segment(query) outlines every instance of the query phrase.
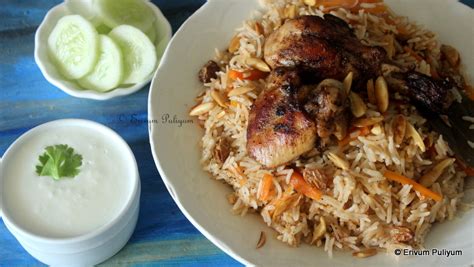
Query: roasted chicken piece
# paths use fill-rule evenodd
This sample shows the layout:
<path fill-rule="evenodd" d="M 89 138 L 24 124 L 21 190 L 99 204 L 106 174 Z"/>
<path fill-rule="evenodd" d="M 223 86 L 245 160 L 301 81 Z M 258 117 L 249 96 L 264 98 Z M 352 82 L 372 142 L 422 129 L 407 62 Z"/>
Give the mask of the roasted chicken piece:
<path fill-rule="evenodd" d="M 308 76 L 317 81 L 328 78 L 342 80 L 351 70 L 354 75 L 354 84 L 356 88 L 364 85 L 367 80 L 380 75 L 380 66 L 387 56 L 384 49 L 380 47 L 372 47 L 364 45 L 360 42 L 346 22 L 332 15 L 326 14 L 323 18 L 316 16 L 303 16 L 288 20 L 268 37 L 264 47 L 264 57 L 266 61 L 272 68 L 283 67 L 299 68 L 307 72 Z"/>
<path fill-rule="evenodd" d="M 341 82 L 331 79 L 325 79 L 317 86 L 312 86 L 313 88 L 309 93 L 305 100 L 304 109 L 316 123 L 317 133 L 320 138 L 327 138 L 333 134 L 340 140 L 346 136 L 349 119 L 349 100 Z"/>
<path fill-rule="evenodd" d="M 247 133 L 247 149 L 250 155 L 263 165 L 272 168 L 291 161 L 314 148 L 319 135 L 322 141 L 334 134 L 338 139 L 342 139 L 346 134 L 349 112 L 348 99 L 341 82 L 330 79 L 326 79 L 318 85 L 307 85 L 301 86 L 301 79 L 298 71 L 279 68 L 272 72 L 268 79 L 268 86 L 257 98 L 250 112 Z"/>
<path fill-rule="evenodd" d="M 247 130 L 247 149 L 250 155 L 259 162 L 267 167 L 272 168 L 286 163 L 294 159 L 313 148 L 317 137 L 315 124 L 303 111 L 298 101 L 297 92 L 301 82 L 298 73 L 293 70 L 275 69 L 268 78 L 268 87 L 258 97 L 254 103 L 250 112 Z"/>
<path fill-rule="evenodd" d="M 391 88 L 395 89 L 402 94 L 408 96 L 413 103 L 422 111 L 436 114 L 440 114 L 450 106 L 452 102 L 452 99 L 449 90 L 454 87 L 454 84 L 448 80 L 436 80 L 424 74 L 414 71 L 408 71 L 406 72 L 399 72 L 391 73 L 386 78 L 387 81 Z"/>

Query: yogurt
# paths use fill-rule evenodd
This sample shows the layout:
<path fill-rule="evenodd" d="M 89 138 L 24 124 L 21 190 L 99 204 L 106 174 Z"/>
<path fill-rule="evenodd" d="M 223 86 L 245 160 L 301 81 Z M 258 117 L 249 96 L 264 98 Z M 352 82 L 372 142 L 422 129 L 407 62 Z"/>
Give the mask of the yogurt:
<path fill-rule="evenodd" d="M 84 235 L 102 227 L 117 218 L 120 212 L 131 197 L 133 186 L 131 180 L 136 171 L 127 167 L 134 158 L 120 150 L 116 140 L 97 130 L 93 131 L 85 125 L 75 125 L 59 124 L 52 128 L 41 129 L 33 135 L 25 136 L 17 149 L 10 151 L 8 159 L 3 162 L 3 210 L 17 226 L 35 235 L 52 238 L 69 238 Z M 46 147 L 60 144 L 65 144 L 73 148 L 77 154 L 82 155 L 83 159 L 79 174 L 73 178 L 68 177 L 55 180 L 50 177 L 40 177 L 35 170 L 35 166 L 39 164 L 38 157 L 43 154 Z"/>

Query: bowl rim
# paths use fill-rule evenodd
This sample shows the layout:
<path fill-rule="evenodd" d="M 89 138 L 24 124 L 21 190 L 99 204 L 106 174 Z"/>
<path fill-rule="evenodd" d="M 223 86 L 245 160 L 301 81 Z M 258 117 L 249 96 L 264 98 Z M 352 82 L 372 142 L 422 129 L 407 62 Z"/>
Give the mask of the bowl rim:
<path fill-rule="evenodd" d="M 75 81 L 70 81 L 65 78 L 61 79 L 57 79 L 50 73 L 50 69 L 46 65 L 42 58 L 50 59 L 47 57 L 42 56 L 40 50 L 45 50 L 46 43 L 40 41 L 49 29 L 47 26 L 54 14 L 67 12 L 63 15 L 67 15 L 68 10 L 64 2 L 55 6 L 48 11 L 35 33 L 35 39 L 34 58 L 36 63 L 44 77 L 49 83 L 66 93 L 74 97 L 95 100 L 107 100 L 113 98 L 132 94 L 144 88 L 151 80 L 153 78 L 157 68 L 142 82 L 133 85 L 129 87 L 118 87 L 106 92 L 100 92 L 89 89 L 79 90 L 70 87 L 64 82 L 73 82 Z M 162 26 L 164 26 L 165 32 L 161 40 L 156 40 L 154 45 L 156 46 L 163 41 L 169 43 L 172 36 L 172 30 L 171 25 L 162 12 L 155 4 L 150 1 L 144 1 L 153 11 L 156 17 L 156 21 Z M 161 64 L 159 55 L 157 65 Z"/>
<path fill-rule="evenodd" d="M 80 243 L 102 235 L 120 222 L 127 219 L 129 215 L 128 212 L 133 208 L 133 204 L 140 195 L 141 186 L 137 162 L 132 150 L 125 140 L 117 133 L 110 128 L 100 123 L 89 120 L 72 118 L 70 119 L 61 119 L 48 122 L 39 125 L 29 130 L 16 139 L 7 149 L 1 159 L 0 163 L 2 166 L 9 154 L 16 146 L 20 146 L 24 139 L 35 135 L 38 131 L 58 126 L 71 125 L 82 127 L 87 127 L 92 130 L 115 138 L 120 147 L 120 150 L 133 160 L 129 162 L 129 166 L 132 170 L 133 175 L 129 178 L 131 183 L 130 194 L 120 210 L 112 220 L 88 233 L 82 235 L 71 237 L 61 238 L 42 236 L 24 228 L 17 223 L 15 221 L 4 208 L 2 202 L 0 201 L 0 217 L 4 220 L 5 224 L 13 228 L 14 236 L 18 234 L 22 236 L 22 240 L 28 240 L 50 245 L 68 245 Z M 0 177 L 0 200 L 4 199 L 2 195 L 3 178 Z M 0 175 L 3 172 L 0 165 Z"/>

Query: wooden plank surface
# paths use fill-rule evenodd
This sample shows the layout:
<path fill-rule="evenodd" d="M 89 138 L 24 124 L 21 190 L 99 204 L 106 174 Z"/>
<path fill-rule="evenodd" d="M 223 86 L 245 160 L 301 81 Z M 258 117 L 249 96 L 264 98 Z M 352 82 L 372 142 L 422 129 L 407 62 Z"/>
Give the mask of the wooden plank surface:
<path fill-rule="evenodd" d="M 11 143 L 23 133 L 38 125 L 52 120 L 64 118 L 81 118 L 93 120 L 105 124 L 119 133 L 130 145 L 138 161 L 142 184 L 141 209 L 137 228 L 128 245 L 115 256 L 103 264 L 111 266 L 124 265 L 234 266 L 239 264 L 216 247 L 194 228 L 181 213 L 166 190 L 153 161 L 148 140 L 147 124 L 142 122 L 147 119 L 147 100 L 149 85 L 136 94 L 107 101 L 97 101 L 77 99 L 67 95 L 47 82 L 40 72 L 34 61 L 33 53 L 34 47 L 34 33 L 48 10 L 62 1 L 56 0 L 0 0 L 0 155 L 2 155 Z M 33 266 L 41 264 L 28 255 L 8 231 L 0 219 L 0 266 Z M 183 21 L 204 3 L 204 0 L 158 0 L 153 2 L 159 6 L 176 31 Z M 474 0 L 467 0 L 463 2 L 473 7 Z"/>
<path fill-rule="evenodd" d="M 24 132 L 38 125 L 52 120 L 64 118 L 81 118 L 93 120 L 105 124 L 119 133 L 130 145 L 137 159 L 142 182 L 141 209 L 137 228 L 128 245 L 103 265 L 180 265 L 207 266 L 211 265 L 234 266 L 239 264 L 216 247 L 194 228 L 179 210 L 167 191 L 161 179 L 153 161 L 148 140 L 147 123 L 138 122 L 147 119 L 147 101 L 149 85 L 136 94 L 107 101 L 82 100 L 68 96 L 47 82 L 34 62 L 33 52 L 34 48 L 34 33 L 48 10 L 62 1 L 40 0 L 2 0 L 0 10 L 0 155 L 2 155 L 10 144 Z M 0 221 L 0 266 L 25 266 L 40 265 L 40 263 L 27 254 Z M 155 2 L 161 9 L 172 25 L 174 31 L 197 9 L 206 1 L 196 0 L 177 1 L 161 0 Z"/>

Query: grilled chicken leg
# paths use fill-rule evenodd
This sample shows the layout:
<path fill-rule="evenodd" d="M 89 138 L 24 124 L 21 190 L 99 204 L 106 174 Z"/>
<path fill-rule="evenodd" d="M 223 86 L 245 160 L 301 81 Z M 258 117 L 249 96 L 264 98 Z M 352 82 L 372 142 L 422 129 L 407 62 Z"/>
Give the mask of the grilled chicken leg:
<path fill-rule="evenodd" d="M 300 85 L 300 79 L 297 72 L 291 70 L 277 69 L 270 74 L 267 89 L 261 93 L 256 100 L 250 112 L 247 133 L 247 149 L 250 155 L 262 164 L 270 168 L 276 167 L 286 163 L 294 159 L 313 148 L 317 137 L 315 124 L 302 110 L 298 102 L 297 95 L 297 91 Z"/>
<path fill-rule="evenodd" d="M 326 138 L 334 134 L 338 139 L 342 139 L 346 134 L 349 113 L 348 108 L 348 100 L 342 85 L 339 81 L 328 79 L 324 80 L 318 85 L 307 85 L 301 86 L 300 75 L 296 70 L 276 69 L 269 77 L 267 89 L 259 95 L 250 112 L 247 134 L 247 149 L 252 157 L 267 167 L 275 167 L 289 162 L 313 148 L 318 138 Z"/>
<path fill-rule="evenodd" d="M 380 75 L 380 65 L 385 60 L 386 56 L 385 50 L 380 47 L 372 47 L 363 45 L 353 33 L 346 22 L 332 15 L 327 14 L 323 18 L 316 16 L 302 16 L 294 19 L 288 20 L 278 29 L 269 36 L 264 47 L 264 57 L 266 61 L 272 68 L 285 67 L 298 68 L 302 70 L 307 71 L 314 80 L 319 81 L 328 78 L 342 80 L 349 72 L 353 72 L 354 76 L 355 85 L 363 85 L 369 79 Z"/>

